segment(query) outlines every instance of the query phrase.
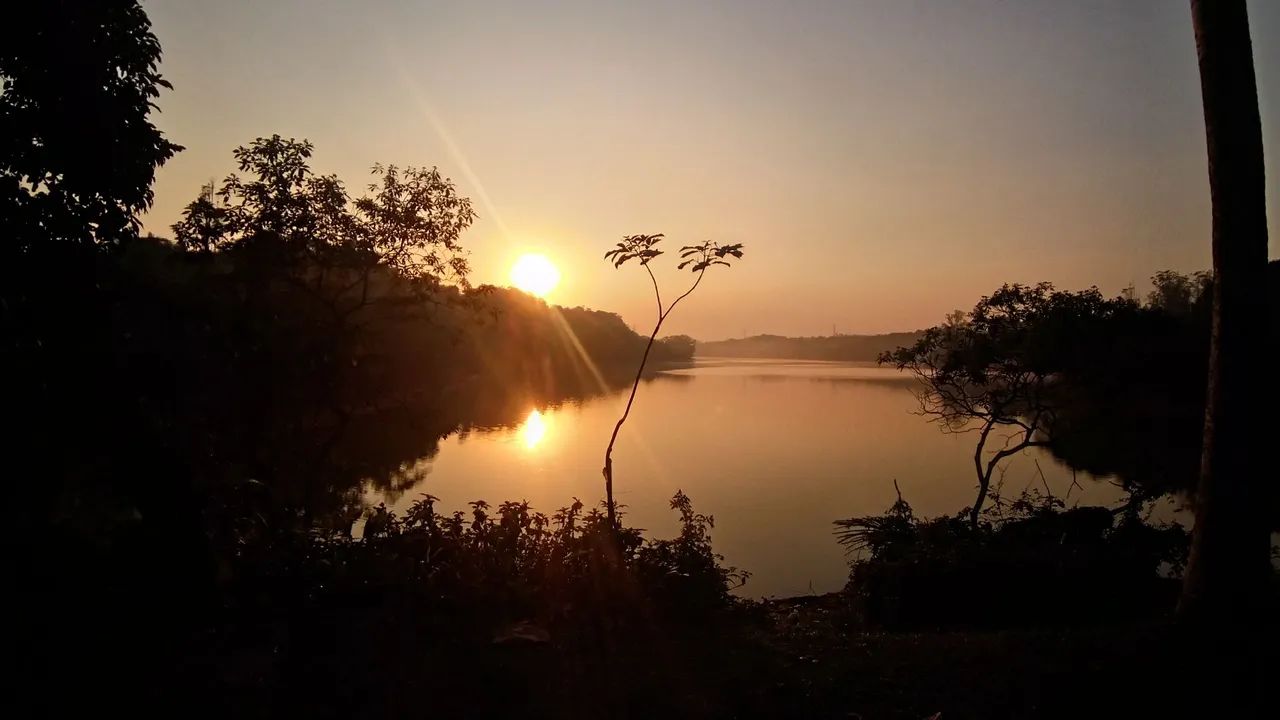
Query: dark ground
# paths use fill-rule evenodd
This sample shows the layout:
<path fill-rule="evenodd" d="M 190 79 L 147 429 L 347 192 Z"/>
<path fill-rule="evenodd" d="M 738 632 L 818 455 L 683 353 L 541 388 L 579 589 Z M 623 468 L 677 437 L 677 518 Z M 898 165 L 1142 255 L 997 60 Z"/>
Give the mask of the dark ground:
<path fill-rule="evenodd" d="M 44 710 L 16 716 L 66 717 L 77 706 L 94 714 L 114 707 L 138 716 L 368 718 L 467 717 L 642 718 L 760 718 L 783 717 L 860 719 L 1274 717 L 1275 701 L 1266 684 L 1276 668 L 1275 630 L 1244 633 L 1227 641 L 1198 642 L 1169 622 L 1033 630 L 891 633 L 861 629 L 842 596 L 836 594 L 776 601 L 737 609 L 717 622 L 682 626 L 654 620 L 574 626 L 525 627 L 526 639 L 494 640 L 505 628 L 453 627 L 438 617 L 419 622 L 385 606 L 334 618 L 300 616 L 195 641 L 201 651 L 183 650 L 180 662 L 163 667 L 127 666 L 124 655 L 103 658 L 97 672 L 66 672 L 60 694 L 44 695 Z M 1243 639 L 1257 651 L 1250 659 L 1228 649 Z M 122 676 L 138 683 L 130 691 Z"/>

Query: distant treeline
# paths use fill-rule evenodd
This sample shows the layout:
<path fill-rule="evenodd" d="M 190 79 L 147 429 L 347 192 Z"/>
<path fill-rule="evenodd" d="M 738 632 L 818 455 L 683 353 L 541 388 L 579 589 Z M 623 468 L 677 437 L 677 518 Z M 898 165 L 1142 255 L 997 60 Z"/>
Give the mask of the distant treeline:
<path fill-rule="evenodd" d="M 920 337 L 921 331 L 869 335 L 841 335 L 822 337 L 788 337 L 773 335 L 759 335 L 745 338 L 697 343 L 696 351 L 699 356 L 794 359 L 840 361 L 861 361 L 874 362 L 882 352 L 890 351 L 898 347 L 914 343 Z"/>

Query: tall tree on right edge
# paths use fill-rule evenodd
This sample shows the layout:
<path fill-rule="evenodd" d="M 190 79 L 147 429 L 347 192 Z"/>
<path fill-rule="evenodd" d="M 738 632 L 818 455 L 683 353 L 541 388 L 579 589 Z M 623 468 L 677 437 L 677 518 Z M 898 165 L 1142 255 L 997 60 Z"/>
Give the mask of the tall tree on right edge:
<path fill-rule="evenodd" d="M 1216 625 L 1232 620 L 1248 622 L 1257 619 L 1268 591 L 1269 561 L 1268 501 L 1274 492 L 1264 456 L 1270 424 L 1259 422 L 1259 388 L 1266 386 L 1267 341 L 1266 270 L 1268 251 L 1262 135 L 1246 0 L 1190 0 L 1202 88 L 1212 209 L 1213 315 L 1201 472 L 1196 495 L 1194 536 L 1179 609 L 1180 616 L 1193 623 Z"/>

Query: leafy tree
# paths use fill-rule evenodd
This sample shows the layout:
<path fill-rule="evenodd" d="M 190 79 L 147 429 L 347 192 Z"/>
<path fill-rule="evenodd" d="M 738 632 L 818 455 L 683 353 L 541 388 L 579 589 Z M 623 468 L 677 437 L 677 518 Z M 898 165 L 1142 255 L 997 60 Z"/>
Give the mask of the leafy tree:
<path fill-rule="evenodd" d="M 182 148 L 166 139 L 149 119 L 161 88 L 172 88 L 157 71 L 161 50 L 143 8 L 134 0 L 46 0 L 6 12 L 4 40 L 0 48 L 0 226 L 12 251 L 25 252 L 41 242 L 64 242 L 85 245 L 113 245 L 137 235 L 139 213 L 151 206 L 154 171 Z"/>
<path fill-rule="evenodd" d="M 605 478 L 607 515 L 611 527 L 616 527 L 616 515 L 613 494 L 613 476 L 612 453 L 619 433 L 628 417 L 652 349 L 663 324 L 678 304 L 697 289 L 706 271 L 715 266 L 731 266 L 730 258 L 740 259 L 743 255 L 742 244 L 720 244 L 710 241 L 680 248 L 681 261 L 676 269 L 689 268 L 694 275 L 694 280 L 689 288 L 667 305 L 663 303 L 658 284 L 650 266 L 651 261 L 664 253 L 658 247 L 664 238 L 664 234 L 625 236 L 614 249 L 605 253 L 604 258 L 612 261 L 616 269 L 633 259 L 639 262 L 651 279 L 657 306 L 657 320 L 646 345 L 623 413 L 615 425 L 606 450 L 602 472 Z"/>
<path fill-rule="evenodd" d="M 370 287 L 377 272 L 413 287 L 436 289 L 448 282 L 466 288 L 469 268 L 459 237 L 477 218 L 471 204 L 438 169 L 374 165 L 372 172 L 379 180 L 368 186 L 369 195 L 352 200 L 336 175 L 317 175 L 309 166 L 314 147 L 309 141 L 275 136 L 258 139 L 233 151 L 241 174 L 231 174 L 217 191 L 207 185 L 173 228 L 179 246 L 197 252 L 236 250 L 250 252 L 314 290 L 336 312 L 346 315 L 370 303 Z"/>
<path fill-rule="evenodd" d="M 1135 308 L 1128 302 L 1104 299 L 1096 288 L 1080 292 L 1056 291 L 1050 283 L 1033 286 L 1007 285 L 980 300 L 966 319 L 962 313 L 951 313 L 946 324 L 927 330 L 913 345 L 881 354 L 880 361 L 910 372 L 921 381 L 920 410 L 939 424 L 945 432 L 973 432 L 978 434 L 973 459 L 978 492 L 968 517 L 972 526 L 978 523 L 994 475 L 1003 460 L 1031 447 L 1051 447 L 1059 406 L 1056 402 L 1061 374 L 1085 365 L 1096 350 L 1085 339 L 1097 336 L 1099 326 Z"/>
<path fill-rule="evenodd" d="M 477 219 L 470 199 L 459 195 L 452 182 L 440 174 L 438 167 L 424 168 L 374 165 L 373 173 L 380 176 L 380 182 L 367 186 L 371 195 L 356 201 L 357 220 L 367 235 L 370 249 L 385 265 L 405 277 L 417 279 L 432 278 L 456 282 L 466 289 L 469 267 L 458 237 Z"/>
<path fill-rule="evenodd" d="M 664 356 L 659 358 L 671 361 L 684 362 L 691 361 L 696 351 L 696 340 L 690 336 L 682 334 L 660 338 L 658 342 Z"/>
<path fill-rule="evenodd" d="M 214 182 L 210 182 L 202 186 L 198 198 L 190 203 L 184 211 L 182 220 L 172 226 L 179 246 L 188 251 L 208 253 L 221 248 L 232 231 L 230 213 L 224 204 L 220 204 Z"/>
<path fill-rule="evenodd" d="M 1188 275 L 1170 270 L 1164 270 L 1156 273 L 1151 279 L 1153 290 L 1148 294 L 1147 303 L 1149 307 L 1160 309 L 1172 315 L 1179 316 L 1189 315 L 1198 305 L 1202 298 L 1207 298 L 1212 289 L 1212 273 L 1200 271 Z"/>
<path fill-rule="evenodd" d="M 1191 7 L 1202 88 L 1212 206 L 1213 304 L 1202 462 L 1197 494 L 1196 521 L 1180 610 L 1185 617 L 1220 624 L 1235 618 L 1255 619 L 1267 595 L 1269 539 L 1264 515 L 1268 490 L 1261 485 L 1267 427 L 1256 420 L 1256 383 L 1264 375 L 1268 353 L 1266 335 L 1258 330 L 1267 326 L 1265 288 L 1268 246 L 1262 135 L 1246 0 L 1192 0 Z"/>
<path fill-rule="evenodd" d="M 274 135 L 235 149 L 234 154 L 240 171 L 249 176 L 229 175 L 217 191 L 207 184 L 197 199 L 188 205 L 181 220 L 173 226 L 177 243 L 185 249 L 195 251 L 214 251 L 268 244 L 278 246 L 295 264 L 304 261 L 314 264 L 325 258 L 326 253 L 337 248 L 353 248 L 359 245 L 356 229 L 350 221 L 345 190 L 336 176 L 317 176 L 308 163 L 315 147 L 309 142 Z"/>

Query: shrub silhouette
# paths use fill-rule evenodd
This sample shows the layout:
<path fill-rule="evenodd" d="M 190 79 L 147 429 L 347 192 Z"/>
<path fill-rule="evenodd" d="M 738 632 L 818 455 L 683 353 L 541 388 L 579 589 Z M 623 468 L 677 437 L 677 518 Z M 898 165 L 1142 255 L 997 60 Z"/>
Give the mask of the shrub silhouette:
<path fill-rule="evenodd" d="M 1168 576 L 1180 570 L 1188 548 L 1188 534 L 1180 525 L 1153 526 L 1145 523 L 1132 509 L 1119 514 L 1102 507 L 1066 507 L 1061 499 L 1035 491 L 1025 492 L 1012 502 L 996 499 L 977 526 L 970 522 L 968 508 L 952 516 L 919 519 L 901 496 L 885 514 L 836 521 L 836 536 L 850 556 L 849 592 L 864 622 L 894 629 L 911 628 L 1049 626 L 1156 614 L 1172 609 L 1178 582 Z"/>

